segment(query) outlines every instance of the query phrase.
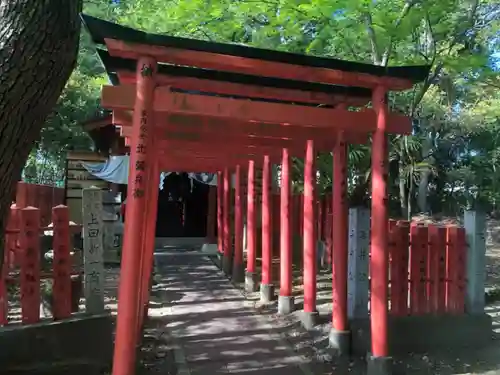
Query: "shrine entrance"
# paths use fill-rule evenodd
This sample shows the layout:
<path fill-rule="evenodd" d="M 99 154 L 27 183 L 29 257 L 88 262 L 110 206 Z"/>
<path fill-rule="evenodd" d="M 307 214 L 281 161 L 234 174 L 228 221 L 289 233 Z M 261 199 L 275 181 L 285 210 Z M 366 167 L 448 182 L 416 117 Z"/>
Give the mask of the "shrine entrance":
<path fill-rule="evenodd" d="M 389 224 L 387 208 L 388 134 L 412 134 L 411 118 L 389 111 L 389 91 L 408 90 L 428 76 L 429 66 L 386 67 L 231 45 L 149 34 L 84 15 L 83 20 L 94 42 L 108 49 L 98 53 L 115 85 L 102 88 L 102 107 L 113 110 L 113 122 L 122 125 L 122 134 L 130 139 L 130 172 L 120 284 L 113 375 L 133 375 L 135 366 L 136 348 L 147 312 L 154 245 L 154 221 L 157 217 L 158 181 L 160 171 L 218 172 L 218 245 L 226 273 L 236 279 L 243 277 L 256 278 L 256 229 L 255 168 L 262 168 L 261 224 L 262 234 L 262 264 L 260 283 L 261 298 L 264 302 L 274 297 L 272 257 L 271 169 L 273 164 L 281 164 L 280 225 L 280 273 L 278 306 L 283 314 L 295 307 L 292 291 L 291 236 L 290 229 L 291 157 L 304 158 L 303 241 L 302 252 L 303 308 L 303 327 L 310 328 L 316 324 L 317 311 L 316 268 L 316 155 L 320 151 L 333 153 L 333 227 L 332 321 L 329 344 L 342 355 L 348 354 L 351 336 L 347 308 L 348 250 L 347 145 L 372 143 L 371 181 L 370 294 L 371 349 L 368 358 L 368 374 L 388 374 L 390 370 L 388 323 L 388 240 Z M 242 177 L 247 173 L 247 262 L 244 268 Z M 231 178 L 235 175 L 233 196 Z"/>

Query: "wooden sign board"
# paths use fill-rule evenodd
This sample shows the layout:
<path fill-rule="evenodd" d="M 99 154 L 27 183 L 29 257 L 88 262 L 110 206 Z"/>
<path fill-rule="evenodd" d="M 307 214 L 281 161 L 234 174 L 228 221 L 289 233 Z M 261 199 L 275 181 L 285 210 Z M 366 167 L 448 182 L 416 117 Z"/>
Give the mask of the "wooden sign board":
<path fill-rule="evenodd" d="M 66 160 L 66 200 L 70 213 L 70 220 L 76 222 L 74 223 L 82 224 L 82 190 L 87 189 L 94 186 L 103 189 L 108 189 L 109 183 L 94 176 L 90 173 L 82 166 L 82 162 L 91 163 L 97 163 L 106 162 L 106 158 L 96 153 L 83 151 L 84 152 L 68 152 Z"/>

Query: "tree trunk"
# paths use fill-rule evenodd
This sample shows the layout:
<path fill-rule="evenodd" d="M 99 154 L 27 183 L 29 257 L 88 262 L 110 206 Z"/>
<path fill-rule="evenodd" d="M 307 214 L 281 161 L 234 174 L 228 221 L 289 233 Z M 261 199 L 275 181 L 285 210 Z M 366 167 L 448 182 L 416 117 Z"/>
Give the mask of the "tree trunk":
<path fill-rule="evenodd" d="M 13 192 L 35 140 L 39 138 L 41 129 L 56 103 L 75 65 L 78 49 L 80 30 L 79 12 L 82 6 L 82 0 L 0 0 L 0 266 L 3 265 L 4 231 Z"/>

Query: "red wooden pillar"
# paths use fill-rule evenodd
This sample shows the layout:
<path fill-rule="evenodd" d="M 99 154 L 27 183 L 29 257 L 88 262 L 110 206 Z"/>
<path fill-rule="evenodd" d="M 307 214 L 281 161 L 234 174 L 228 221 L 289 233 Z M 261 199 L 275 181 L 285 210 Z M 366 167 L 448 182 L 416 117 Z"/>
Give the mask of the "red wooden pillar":
<path fill-rule="evenodd" d="M 215 240 L 215 227 L 217 200 L 217 191 L 215 186 L 209 186 L 208 201 L 207 223 L 206 234 L 206 238 L 208 243 L 213 243 Z"/>
<path fill-rule="evenodd" d="M 256 260 L 256 223 L 255 200 L 255 162 L 251 159 L 248 163 L 247 188 L 247 262 L 245 282 L 245 288 L 247 292 L 255 292 L 257 287 L 256 270 L 255 266 Z"/>
<path fill-rule="evenodd" d="M 304 299 L 303 324 L 306 329 L 310 329 L 315 326 L 317 314 L 316 307 L 316 274 L 317 268 L 316 245 L 317 243 L 315 235 L 315 187 L 316 183 L 315 158 L 314 142 L 308 139 L 307 143 L 304 169 L 303 220 L 303 258 L 304 268 L 303 272 L 304 294 Z"/>
<path fill-rule="evenodd" d="M 66 318 L 70 316 L 72 311 L 71 300 L 72 302 L 71 277 L 70 238 L 69 215 L 68 207 L 60 205 L 52 209 L 53 235 L 53 247 L 54 251 L 53 268 L 54 277 L 53 292 L 54 320 L 58 320 Z"/>
<path fill-rule="evenodd" d="M 223 247 L 224 251 L 222 264 L 224 272 L 227 274 L 231 274 L 231 249 L 230 222 L 230 174 L 228 168 L 225 168 L 223 175 Z"/>
<path fill-rule="evenodd" d="M 241 176 L 241 166 L 237 164 L 235 175 L 235 210 L 234 233 L 234 257 L 232 273 L 232 279 L 236 282 L 242 282 L 244 278 L 243 249 L 243 229 L 242 206 Z"/>
<path fill-rule="evenodd" d="M 217 236 L 218 252 L 223 254 L 223 189 L 222 172 L 218 172 L 217 175 Z"/>
<path fill-rule="evenodd" d="M 347 190 L 347 145 L 345 142 L 343 134 L 339 132 L 333 154 L 333 180 L 332 203 L 333 222 L 332 225 L 333 260 L 332 269 L 332 297 L 333 301 L 332 318 L 332 328 L 330 334 L 330 345 L 337 350 L 343 355 L 348 353 L 350 349 L 350 337 L 347 314 L 348 242 L 348 213 Z"/>
<path fill-rule="evenodd" d="M 28 188 L 28 184 L 21 181 L 19 181 L 16 186 L 16 206 L 20 209 L 22 209 L 28 206 L 29 194 Z"/>
<path fill-rule="evenodd" d="M 388 150 L 386 134 L 387 110 L 386 88 L 380 86 L 374 90 L 372 99 L 377 120 L 377 126 L 373 135 L 372 150 L 372 185 L 371 224 L 371 256 L 370 260 L 371 278 L 371 292 L 370 296 L 371 320 L 371 355 L 368 361 L 368 373 L 376 367 L 384 366 L 388 359 L 389 350 L 388 344 L 388 216 L 386 203 L 387 199 L 387 168 Z"/>
<path fill-rule="evenodd" d="M 160 170 L 156 161 L 155 154 L 152 149 L 151 155 L 148 159 L 151 167 L 148 179 L 148 183 L 146 195 L 147 199 L 147 205 L 144 220 L 145 225 L 143 246 L 142 250 L 143 256 L 141 267 L 140 303 L 139 308 L 139 323 L 138 328 L 141 333 L 144 317 L 148 315 L 149 300 L 152 276 L 156 235 L 156 227 L 159 189 L 160 175 Z M 151 144 L 152 148 L 155 146 Z"/>
<path fill-rule="evenodd" d="M 38 323 L 40 316 L 40 238 L 40 210 L 34 207 L 29 206 L 21 210 L 20 219 L 20 249 L 22 256 L 20 280 L 21 278 L 21 300 L 22 322 L 26 324 Z"/>
<path fill-rule="evenodd" d="M 294 309 L 294 298 L 292 294 L 292 265 L 291 226 L 291 206 L 290 208 L 291 192 L 290 163 L 289 149 L 283 148 L 282 153 L 281 184 L 280 207 L 280 293 L 278 301 L 278 312 L 281 314 L 290 314 Z"/>
<path fill-rule="evenodd" d="M 153 104 L 154 100 L 155 78 L 157 67 L 156 61 L 148 56 L 138 59 L 137 72 L 137 89 L 133 117 L 130 153 L 130 162 L 131 166 L 129 175 L 125 226 L 118 302 L 118 313 L 116 325 L 116 332 L 112 375 L 133 375 L 135 371 L 138 317 L 137 311 L 140 305 L 140 299 L 141 249 L 143 249 L 144 233 L 145 226 L 143 226 L 144 214 L 147 207 L 145 200 L 145 190 L 147 186 L 147 171 L 153 166 L 148 164 L 147 157 L 150 133 L 152 129 L 154 119 Z"/>
<path fill-rule="evenodd" d="M 262 183 L 262 265 L 261 284 L 260 289 L 262 302 L 269 302 L 274 299 L 274 287 L 272 283 L 272 251 L 271 247 L 272 241 L 271 214 L 271 168 L 270 159 L 268 155 L 264 156 Z"/>

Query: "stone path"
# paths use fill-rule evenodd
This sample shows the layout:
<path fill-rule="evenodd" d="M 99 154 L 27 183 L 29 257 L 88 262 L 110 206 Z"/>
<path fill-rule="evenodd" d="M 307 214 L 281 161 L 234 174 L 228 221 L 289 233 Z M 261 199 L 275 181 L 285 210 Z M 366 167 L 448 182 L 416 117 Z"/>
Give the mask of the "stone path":
<path fill-rule="evenodd" d="M 208 257 L 195 252 L 185 252 L 172 249 L 166 252 L 156 255 L 156 284 L 153 292 L 162 306 L 155 306 L 155 314 L 163 315 L 162 320 L 171 345 L 176 346 L 175 355 L 178 374 L 202 375 L 215 374 L 251 373 L 257 375 L 309 375 L 313 374 L 305 358 L 297 355 L 283 339 L 266 316 L 260 315 L 247 303 L 241 293 L 233 287 Z"/>

